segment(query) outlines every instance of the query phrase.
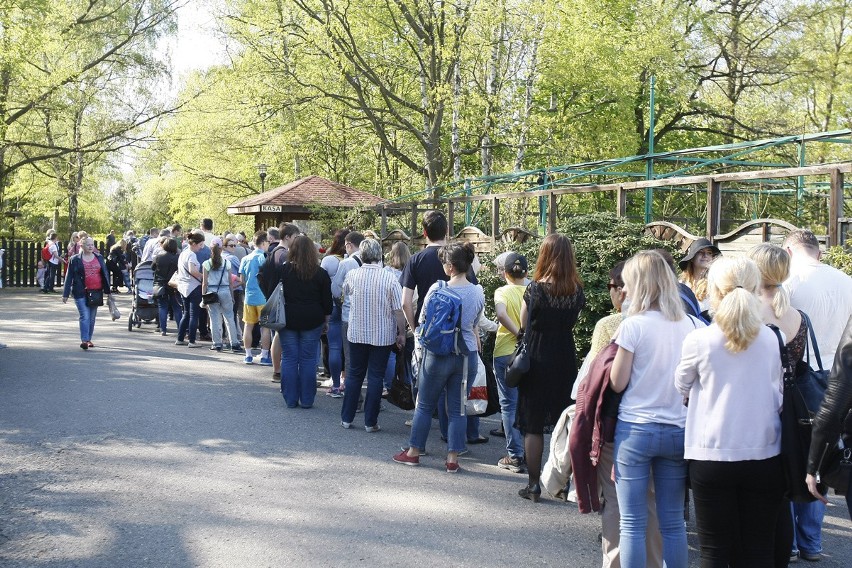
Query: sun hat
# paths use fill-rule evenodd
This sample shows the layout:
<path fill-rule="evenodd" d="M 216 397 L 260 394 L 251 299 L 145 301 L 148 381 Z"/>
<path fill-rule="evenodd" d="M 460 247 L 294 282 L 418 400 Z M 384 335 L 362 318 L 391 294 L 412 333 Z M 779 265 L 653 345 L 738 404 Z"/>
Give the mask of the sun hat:
<path fill-rule="evenodd" d="M 721 251 L 706 238 L 699 238 L 690 245 L 686 254 L 679 262 L 678 264 L 681 270 L 685 270 L 688 264 L 695 256 L 701 250 L 709 248 L 715 256 L 721 255 Z"/>

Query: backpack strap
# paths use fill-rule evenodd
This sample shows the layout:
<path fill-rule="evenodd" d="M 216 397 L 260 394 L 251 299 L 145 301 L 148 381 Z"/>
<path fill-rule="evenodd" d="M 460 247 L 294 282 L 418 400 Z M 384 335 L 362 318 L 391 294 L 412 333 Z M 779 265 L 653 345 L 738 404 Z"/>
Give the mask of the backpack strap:
<path fill-rule="evenodd" d="M 806 342 L 807 354 L 807 362 L 810 367 L 810 345 L 813 346 L 814 355 L 820 372 L 824 371 L 819 349 L 816 339 L 814 330 L 809 316 L 801 310 L 798 310 L 805 322 L 809 333 L 810 341 Z"/>
<path fill-rule="evenodd" d="M 779 345 L 780 357 L 784 374 L 784 386 L 785 390 L 791 387 L 795 384 L 795 374 L 793 369 L 790 364 L 787 349 L 782 337 L 780 329 L 773 324 L 765 324 L 775 333 Z"/>

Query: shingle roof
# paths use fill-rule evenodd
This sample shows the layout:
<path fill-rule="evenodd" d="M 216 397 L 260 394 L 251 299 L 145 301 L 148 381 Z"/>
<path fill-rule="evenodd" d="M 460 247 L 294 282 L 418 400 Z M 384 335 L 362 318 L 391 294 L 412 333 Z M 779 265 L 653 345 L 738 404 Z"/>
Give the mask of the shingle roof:
<path fill-rule="evenodd" d="M 312 175 L 267 191 L 230 206 L 232 208 L 243 208 L 264 205 L 277 205 L 285 207 L 302 207 L 308 205 L 319 205 L 335 207 L 370 206 L 376 205 L 385 200 L 376 196 L 318 176 Z"/>

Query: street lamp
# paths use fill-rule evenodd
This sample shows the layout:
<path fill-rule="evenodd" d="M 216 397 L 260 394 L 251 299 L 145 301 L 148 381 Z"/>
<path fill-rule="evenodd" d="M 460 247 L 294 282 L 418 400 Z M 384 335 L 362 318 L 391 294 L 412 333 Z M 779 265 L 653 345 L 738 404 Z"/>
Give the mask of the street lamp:
<path fill-rule="evenodd" d="M 268 167 L 265 163 L 257 164 L 257 169 L 260 177 L 261 183 L 261 187 L 263 193 L 265 190 L 265 181 L 267 174 L 267 167 Z"/>

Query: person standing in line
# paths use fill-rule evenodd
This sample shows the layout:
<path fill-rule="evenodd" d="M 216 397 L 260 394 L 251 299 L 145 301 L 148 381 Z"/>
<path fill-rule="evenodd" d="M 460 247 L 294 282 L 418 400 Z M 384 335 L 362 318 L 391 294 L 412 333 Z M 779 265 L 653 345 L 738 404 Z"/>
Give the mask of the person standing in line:
<path fill-rule="evenodd" d="M 396 281 L 399 282 L 403 270 L 408 260 L 411 256 L 410 250 L 407 244 L 403 242 L 397 242 L 391 248 L 387 256 L 384 270 L 391 273 Z M 396 367 L 397 357 L 404 353 L 404 342 L 403 345 L 392 349 L 389 357 L 384 379 L 384 385 L 382 396 L 386 397 L 391 388 L 393 379 L 396 372 Z M 410 373 L 406 372 L 404 377 L 407 382 L 411 381 Z M 407 340 L 408 331 L 406 331 L 406 338 Z"/>
<path fill-rule="evenodd" d="M 202 218 L 200 221 L 200 230 L 204 238 L 205 244 L 209 249 L 212 245 L 213 239 L 216 236 L 213 232 L 213 226 L 214 228 L 213 220 L 209 218 Z"/>
<path fill-rule="evenodd" d="M 110 279 L 103 257 L 94 254 L 94 240 L 87 237 L 83 242 L 83 248 L 81 253 L 73 257 L 65 281 L 62 302 L 66 304 L 69 297 L 73 295 L 75 304 L 79 313 L 80 343 L 81 349 L 86 350 L 94 347 L 92 340 L 98 305 L 89 305 L 87 291 L 100 291 L 106 300 L 110 295 Z"/>
<path fill-rule="evenodd" d="M 210 325 L 209 311 L 205 308 L 199 308 L 197 328 L 199 338 L 203 341 L 212 341 L 212 337 Z M 203 236 L 205 240 L 195 253 L 198 263 L 200 272 L 202 264 L 210 259 L 212 254 L 210 247 L 207 243 L 207 238 L 203 231 L 196 229 L 189 234 L 197 234 Z"/>
<path fill-rule="evenodd" d="M 461 333 L 464 343 L 462 347 L 467 353 L 437 354 L 425 348 L 416 406 L 408 447 L 393 456 L 393 461 L 410 466 L 419 466 L 421 456 L 425 451 L 433 414 L 443 393 L 446 393 L 446 410 L 448 417 L 447 455 L 445 465 L 447 473 L 459 472 L 458 456 L 465 448 L 465 435 L 466 425 L 462 390 L 465 373 L 470 381 L 475 376 L 479 362 L 479 340 L 477 324 L 484 308 L 484 294 L 481 286 L 472 284 L 467 277 L 476 253 L 470 243 L 454 243 L 440 248 L 438 252 L 440 261 L 449 279 L 447 286 L 461 298 Z M 441 284 L 437 280 L 427 291 L 424 300 L 425 307 Z M 426 316 L 421 311 L 421 318 Z"/>
<path fill-rule="evenodd" d="M 507 284 L 494 291 L 494 299 L 496 315 L 499 324 L 493 354 L 493 367 L 498 388 L 503 432 L 506 439 L 507 454 L 498 461 L 498 467 L 521 474 L 525 469 L 523 438 L 520 431 L 514 427 L 518 396 L 517 387 L 509 387 L 506 383 L 505 375 L 508 364 L 517 342 L 517 337 L 523 324 L 520 319 L 520 315 L 526 284 L 525 284 L 528 268 L 526 257 L 512 252 L 504 257 L 502 274 Z"/>
<path fill-rule="evenodd" d="M 370 433 L 379 431 L 378 418 L 381 400 L 383 379 L 392 346 L 403 347 L 406 327 L 402 311 L 401 287 L 392 274 L 382 269 L 382 246 L 376 239 L 364 239 L 358 247 L 363 264 L 360 268 L 348 272 L 343 287 L 343 294 L 350 297 L 349 325 L 347 330 L 351 356 L 350 371 L 346 377 L 346 387 L 341 412 L 341 425 L 348 429 L 354 420 L 361 390 L 365 377 L 368 383 L 364 406 L 365 430 Z"/>
<path fill-rule="evenodd" d="M 760 271 L 752 259 L 740 258 L 718 258 L 709 269 L 708 290 L 714 319 L 712 325 L 692 330 L 683 341 L 681 359 L 676 369 L 674 383 L 688 405 L 683 456 L 689 461 L 689 476 L 695 504 L 702 568 L 728 567 L 771 568 L 777 565 L 774 556 L 776 525 L 786 485 L 781 458 L 781 409 L 783 397 L 783 372 L 778 338 L 772 330 L 763 324 L 763 307 L 757 296 L 761 283 Z M 658 496 L 664 491 L 658 484 Z"/>
<path fill-rule="evenodd" d="M 178 260 L 178 283 L 177 290 L 182 298 L 182 317 L 179 324 L 177 339 L 174 345 L 197 348 L 196 337 L 201 300 L 201 286 L 202 278 L 201 267 L 196 254 L 204 245 L 203 236 L 198 233 L 191 233 L 188 238 L 189 247 L 180 254 Z M 188 334 L 188 345 L 185 340 Z"/>
<path fill-rule="evenodd" d="M 333 398 L 339 398 L 343 397 L 341 386 L 341 374 L 343 367 L 342 311 L 342 303 L 333 296 L 333 309 L 329 322 L 329 327 L 326 334 L 328 351 L 327 369 L 332 380 L 332 385 L 325 394 Z M 346 253 L 345 240 L 350 231 L 346 229 L 339 229 L 333 236 L 332 243 L 321 262 L 321 266 L 333 281 Z"/>
<path fill-rule="evenodd" d="M 360 267 L 363 263 L 360 254 L 360 244 L 364 239 L 364 235 L 356 231 L 352 231 L 344 238 L 344 244 L 347 257 L 339 265 L 331 284 L 332 297 L 338 300 L 341 306 L 341 331 L 343 354 L 346 367 L 345 372 L 348 376 L 348 365 L 351 360 L 349 351 L 348 330 L 350 298 L 343 294 L 343 284 L 348 273 Z"/>
<path fill-rule="evenodd" d="M 326 272 L 320 268 L 317 250 L 312 240 L 303 234 L 294 238 L 288 251 L 288 260 L 282 270 L 282 287 L 285 304 L 286 326 L 279 333 L 282 353 L 281 374 L 281 391 L 288 408 L 312 408 L 316 394 L 316 371 L 319 349 L 319 338 L 322 332 L 327 329 L 328 319 L 332 310 L 331 283 Z"/>
<path fill-rule="evenodd" d="M 668 568 L 687 568 L 688 550 L 684 518 L 687 472 L 687 465 L 684 459 L 684 428 L 686 421 L 686 409 L 674 383 L 674 374 L 681 357 L 681 346 L 688 333 L 704 324 L 686 316 L 678 293 L 676 279 L 661 255 L 652 251 L 641 251 L 628 260 L 622 273 L 628 305 L 627 316 L 618 329 L 616 339 L 618 347 L 611 369 L 610 386 L 615 393 L 623 393 L 616 422 L 614 455 L 616 492 L 620 513 L 620 557 L 622 566 L 641 568 L 646 566 L 647 499 L 650 480 L 654 483 L 657 514 L 663 545 L 663 559 Z"/>
<path fill-rule="evenodd" d="M 116 239 L 115 230 L 111 229 L 105 240 L 105 250 L 109 251 L 115 245 L 117 241 Z"/>
<path fill-rule="evenodd" d="M 175 323 L 179 325 L 182 318 L 181 300 L 176 289 L 167 284 L 178 269 L 177 241 L 173 238 L 167 237 L 163 239 L 162 248 L 163 252 L 154 257 L 152 265 L 154 276 L 154 286 L 163 289 L 162 295 L 157 299 L 159 314 L 159 323 L 161 336 L 167 336 L 168 311 L 171 306 Z"/>
<path fill-rule="evenodd" d="M 234 337 L 228 337 L 232 348 L 236 345 L 238 349 L 235 353 L 239 353 L 240 344 L 242 339 L 242 331 L 244 327 L 244 323 L 242 317 L 245 294 L 244 289 L 239 279 L 239 272 L 240 260 L 234 253 L 237 243 L 235 235 L 231 234 L 224 240 L 223 247 L 223 259 L 228 264 L 233 284 L 232 292 L 233 296 L 233 309 L 234 319 L 236 326 L 236 333 Z"/>
<path fill-rule="evenodd" d="M 790 296 L 790 304 L 809 315 L 825 369 L 832 362 L 846 323 L 852 315 L 852 278 L 837 269 L 820 262 L 821 253 L 818 240 L 810 230 L 799 229 L 789 232 L 782 246 L 790 256 L 790 278 L 783 283 Z M 793 502 L 794 538 L 794 547 L 791 551 L 791 559 L 796 556 L 811 561 L 819 560 L 822 552 L 821 530 L 826 507 L 820 500 L 809 503 Z M 810 361 L 812 368 L 817 369 L 815 357 L 811 356 Z"/>
<path fill-rule="evenodd" d="M 525 326 L 528 321 L 530 325 L 522 330 L 530 359 L 529 371 L 518 386 L 518 402 L 515 425 L 524 436 L 524 453 L 527 464 L 528 484 L 518 492 L 520 497 L 538 502 L 541 494 L 540 482 L 545 431 L 553 428 L 566 408 L 573 403 L 571 392 L 578 370 L 573 328 L 586 302 L 581 279 L 577 271 L 573 245 L 565 235 L 552 234 L 544 239 L 540 248 L 533 281 L 526 287 L 519 320 Z"/>
<path fill-rule="evenodd" d="M 241 282 L 245 290 L 245 302 L 243 316 L 245 326 L 243 334 L 245 354 L 244 364 L 253 364 L 253 355 L 251 349 L 252 336 L 254 327 L 259 321 L 260 312 L 266 301 L 257 279 L 258 272 L 265 261 L 266 252 L 268 248 L 267 235 L 265 231 L 258 231 L 254 236 L 255 249 L 241 260 L 239 271 Z M 269 358 L 270 332 L 268 328 L 261 328 L 261 363 L 271 367 L 271 359 Z M 264 364 L 264 359 L 269 362 Z"/>
<path fill-rule="evenodd" d="M 709 309 L 709 297 L 707 291 L 707 272 L 714 259 L 721 254 L 720 250 L 707 239 L 701 238 L 694 241 L 690 246 L 687 253 L 679 262 L 679 266 L 682 271 L 681 281 L 687 285 L 693 292 L 699 304 L 702 314 Z"/>
<path fill-rule="evenodd" d="M 202 285 L 201 290 L 202 296 L 207 293 L 216 293 L 218 301 L 208 305 L 207 307 L 211 321 L 213 344 L 210 349 L 214 351 L 221 352 L 223 348 L 223 319 L 227 330 L 229 340 L 232 346 L 237 336 L 236 326 L 233 315 L 233 302 L 230 263 L 223 258 L 222 249 L 222 241 L 217 237 L 212 240 L 211 253 L 211 258 L 202 264 Z"/>
<path fill-rule="evenodd" d="M 55 293 L 55 283 L 59 265 L 61 260 L 58 238 L 55 232 L 51 230 L 47 234 L 46 246 L 51 257 L 45 263 L 46 272 L 44 278 L 44 286 L 41 291 L 44 293 Z"/>
<path fill-rule="evenodd" d="M 270 228 L 267 233 L 270 241 L 268 248 L 267 258 L 264 270 L 264 277 L 271 279 L 272 285 L 262 287 L 265 296 L 270 296 L 281 279 L 283 266 L 288 259 L 288 251 L 294 239 L 301 234 L 301 230 L 296 224 L 284 222 L 277 228 Z M 272 382 L 281 382 L 281 366 L 282 358 L 280 332 L 275 332 L 271 338 L 270 355 L 273 371 Z M 276 241 L 273 242 L 273 233 Z"/>

